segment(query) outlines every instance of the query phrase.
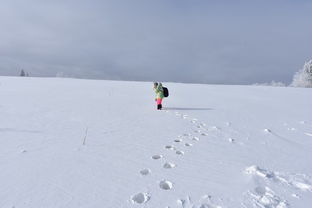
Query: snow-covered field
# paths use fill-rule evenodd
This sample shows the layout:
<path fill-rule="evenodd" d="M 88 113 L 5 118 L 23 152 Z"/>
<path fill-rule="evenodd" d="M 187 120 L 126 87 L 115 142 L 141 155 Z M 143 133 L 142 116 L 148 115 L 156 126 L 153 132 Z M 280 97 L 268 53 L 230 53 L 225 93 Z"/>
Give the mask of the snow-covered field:
<path fill-rule="evenodd" d="M 312 89 L 250 86 L 199 85 L 164 83 L 170 90 L 170 97 L 164 101 L 165 110 L 156 112 L 152 83 L 103 81 L 50 78 L 24 78 L 0 77 L 0 208 L 128 208 L 132 207 L 159 208 L 234 208 L 258 207 L 263 208 L 312 208 Z"/>

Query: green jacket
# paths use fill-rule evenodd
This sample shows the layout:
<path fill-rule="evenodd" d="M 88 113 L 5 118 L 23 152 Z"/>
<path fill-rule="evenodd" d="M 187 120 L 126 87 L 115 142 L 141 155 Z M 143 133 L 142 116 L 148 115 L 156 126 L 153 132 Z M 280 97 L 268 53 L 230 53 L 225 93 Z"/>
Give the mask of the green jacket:
<path fill-rule="evenodd" d="M 159 83 L 157 87 L 154 89 L 156 94 L 156 99 L 163 99 L 164 97 L 163 88 L 161 83 Z"/>

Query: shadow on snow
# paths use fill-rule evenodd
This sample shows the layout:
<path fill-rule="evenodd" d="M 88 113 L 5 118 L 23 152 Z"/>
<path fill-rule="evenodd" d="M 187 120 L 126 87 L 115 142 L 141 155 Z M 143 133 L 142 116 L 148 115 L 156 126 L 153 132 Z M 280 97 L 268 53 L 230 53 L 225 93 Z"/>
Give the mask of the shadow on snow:
<path fill-rule="evenodd" d="M 214 110 L 211 108 L 198 108 L 194 107 L 190 108 L 184 107 L 164 107 L 163 110 L 203 110 L 201 111 L 206 110 Z"/>

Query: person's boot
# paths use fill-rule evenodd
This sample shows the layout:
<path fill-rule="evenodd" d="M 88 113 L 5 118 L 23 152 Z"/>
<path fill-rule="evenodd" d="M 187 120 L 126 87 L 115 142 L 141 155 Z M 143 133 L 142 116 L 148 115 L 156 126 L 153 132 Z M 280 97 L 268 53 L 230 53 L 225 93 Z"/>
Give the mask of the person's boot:
<path fill-rule="evenodd" d="M 162 108 L 161 104 L 158 104 L 157 106 L 157 110 L 161 110 L 161 106 Z"/>
<path fill-rule="evenodd" d="M 162 104 L 160 104 L 160 110 L 162 110 Z"/>

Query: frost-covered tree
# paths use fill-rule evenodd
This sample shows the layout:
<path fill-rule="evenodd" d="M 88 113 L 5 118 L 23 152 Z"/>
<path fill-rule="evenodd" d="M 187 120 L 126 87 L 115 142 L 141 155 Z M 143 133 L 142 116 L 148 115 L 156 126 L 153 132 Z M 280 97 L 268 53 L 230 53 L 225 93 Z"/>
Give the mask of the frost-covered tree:
<path fill-rule="evenodd" d="M 26 75 L 24 70 L 22 69 L 20 73 L 20 76 L 24 77 Z"/>
<path fill-rule="evenodd" d="M 277 82 L 273 80 L 269 83 L 256 83 L 252 85 L 255 86 L 266 86 L 281 87 L 285 87 L 286 85 L 285 84 L 281 82 Z"/>
<path fill-rule="evenodd" d="M 304 65 L 303 69 L 302 69 L 295 74 L 293 78 L 293 82 L 292 82 L 291 86 L 298 87 L 312 88 L 312 60 L 309 61 L 304 64 Z"/>

